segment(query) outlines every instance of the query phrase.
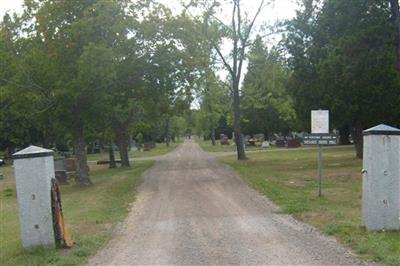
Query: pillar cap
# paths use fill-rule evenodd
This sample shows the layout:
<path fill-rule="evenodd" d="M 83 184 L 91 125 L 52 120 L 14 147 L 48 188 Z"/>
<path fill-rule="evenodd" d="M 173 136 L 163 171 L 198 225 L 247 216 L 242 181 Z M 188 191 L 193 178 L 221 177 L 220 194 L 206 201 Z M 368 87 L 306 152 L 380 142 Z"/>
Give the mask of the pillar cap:
<path fill-rule="evenodd" d="M 381 124 L 379 125 L 363 131 L 363 134 L 364 136 L 369 135 L 400 135 L 400 129 L 383 124 Z"/>
<path fill-rule="evenodd" d="M 32 145 L 24 149 L 13 154 L 12 157 L 14 159 L 32 158 L 39 157 L 45 157 L 53 155 L 53 151 L 48 149 L 46 149 Z"/>

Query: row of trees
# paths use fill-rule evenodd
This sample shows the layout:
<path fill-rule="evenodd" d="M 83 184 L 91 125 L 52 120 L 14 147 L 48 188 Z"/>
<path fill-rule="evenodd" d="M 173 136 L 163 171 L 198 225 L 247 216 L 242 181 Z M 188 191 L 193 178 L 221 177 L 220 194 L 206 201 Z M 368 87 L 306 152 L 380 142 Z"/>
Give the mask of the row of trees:
<path fill-rule="evenodd" d="M 285 45 L 290 55 L 289 64 L 292 74 L 288 88 L 293 96 L 299 120 L 305 122 L 309 121 L 309 109 L 330 109 L 333 127 L 340 129 L 342 133 L 342 139 L 348 139 L 348 134 L 352 131 L 358 157 L 362 157 L 362 130 L 380 123 L 399 125 L 400 109 L 400 85 L 398 44 L 399 36 L 398 1 L 376 0 L 360 0 L 352 1 L 334 0 L 318 1 L 304 0 L 302 9 L 294 20 L 290 21 L 287 26 L 288 33 Z"/>
<path fill-rule="evenodd" d="M 362 130 L 380 123 L 386 123 L 400 127 L 400 76 L 399 60 L 400 34 L 399 4 L 398 0 L 357 0 L 353 1 L 339 0 L 303 0 L 294 19 L 280 24 L 275 30 L 282 33 L 282 41 L 274 47 L 268 46 L 266 40 L 258 35 L 251 41 L 244 43 L 243 34 L 238 33 L 240 17 L 240 1 L 233 1 L 232 26 L 227 30 L 234 42 L 230 60 L 234 65 L 236 52 L 242 52 L 235 40 L 244 47 L 250 46 L 249 52 L 238 55 L 238 68 L 244 55 L 248 60 L 248 68 L 238 95 L 233 94 L 237 89 L 237 76 L 231 74 L 230 79 L 234 110 L 226 112 L 227 101 L 222 101 L 219 109 L 224 110 L 236 132 L 238 120 L 235 114 L 235 107 L 240 100 L 240 121 L 244 134 L 264 133 L 268 135 L 272 133 L 310 130 L 310 109 L 329 109 L 331 114 L 331 127 L 339 130 L 342 143 L 349 143 L 351 134 L 355 144 L 357 157 L 362 157 Z M 208 114 L 207 98 L 205 93 L 200 110 L 203 114 Z M 242 31 L 251 30 L 252 22 L 242 27 Z M 225 67 L 232 73 L 228 60 L 223 60 Z M 221 21 L 215 22 L 221 26 Z M 239 159 L 243 158 L 238 152 Z"/>
<path fill-rule="evenodd" d="M 78 184 L 86 185 L 91 183 L 86 155 L 87 140 L 96 139 L 111 143 L 115 140 L 118 145 L 123 166 L 130 166 L 128 154 L 129 138 L 139 132 L 147 138 L 165 137 L 168 144 L 172 134 L 182 130 L 182 119 L 186 114 L 191 102 L 191 84 L 196 75 L 194 57 L 188 51 L 194 45 L 186 31 L 192 22 L 185 16 L 172 16 L 171 11 L 164 6 L 151 1 L 101 0 L 35 1 L 25 1 L 24 13 L 20 16 L 5 16 L 1 26 L 0 39 L 1 67 L 0 73 L 1 113 L 0 135 L 1 147 L 11 149 L 33 143 L 39 143 L 48 148 L 58 143 L 65 144 L 70 140 L 77 160 L 77 169 L 76 180 Z"/>
<path fill-rule="evenodd" d="M 111 144 L 115 141 L 119 148 L 123 166 L 129 166 L 128 149 L 129 139 L 138 134 L 145 139 L 165 138 L 167 145 L 174 134 L 195 130 L 211 137 L 213 144 L 218 134 L 234 132 L 239 160 L 245 159 L 242 134 L 309 131 L 310 109 L 330 109 L 333 128 L 339 129 L 343 140 L 348 140 L 351 132 L 355 140 L 358 156 L 362 156 L 362 130 L 377 123 L 399 124 L 400 84 L 400 21 L 398 0 L 303 0 L 295 18 L 282 24 L 276 29 L 283 33 L 281 44 L 271 47 L 255 26 L 266 3 L 260 0 L 251 15 L 244 11 L 240 0 L 225 2 L 216 0 L 186 1 L 179 15 L 173 15 L 169 9 L 155 1 L 103 0 L 79 1 L 26 0 L 22 16 L 5 16 L 0 29 L 0 108 L 1 113 L 0 128 L 1 149 L 19 147 L 32 143 L 41 143 L 46 147 L 71 144 L 78 161 L 77 183 L 90 184 L 86 155 L 87 140 L 100 140 Z M 231 17 L 226 21 L 219 16 L 229 4 L 231 8 Z M 241 80 L 245 60 L 249 62 L 246 75 Z M 223 68 L 228 75 L 224 80 L 218 74 Z M 189 110 L 194 105 L 198 105 L 197 110 Z"/>

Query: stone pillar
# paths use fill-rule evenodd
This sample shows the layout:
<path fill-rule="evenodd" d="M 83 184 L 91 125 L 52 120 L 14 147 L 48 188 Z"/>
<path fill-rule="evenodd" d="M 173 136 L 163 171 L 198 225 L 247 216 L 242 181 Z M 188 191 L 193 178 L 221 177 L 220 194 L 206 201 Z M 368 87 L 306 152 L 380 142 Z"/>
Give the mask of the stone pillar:
<path fill-rule="evenodd" d="M 16 181 L 17 196 L 19 208 L 19 216 L 21 231 L 22 244 L 24 248 L 30 248 L 38 246 L 46 246 L 55 247 L 55 241 L 52 215 L 51 198 L 51 181 L 54 177 L 54 170 L 53 151 L 34 146 L 29 147 L 13 154 L 14 164 L 14 169 Z"/>
<path fill-rule="evenodd" d="M 362 215 L 362 223 L 369 231 L 382 230 L 400 230 L 400 130 L 386 125 L 379 125 L 363 132 L 364 140 L 363 178 Z"/>

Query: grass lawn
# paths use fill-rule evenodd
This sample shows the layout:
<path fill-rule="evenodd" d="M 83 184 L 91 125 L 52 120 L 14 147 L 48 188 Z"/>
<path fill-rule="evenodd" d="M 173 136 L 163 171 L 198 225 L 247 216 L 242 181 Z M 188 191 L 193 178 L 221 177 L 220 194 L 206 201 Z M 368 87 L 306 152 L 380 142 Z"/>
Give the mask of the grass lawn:
<path fill-rule="evenodd" d="M 82 265 L 109 239 L 116 224 L 122 221 L 129 211 L 129 204 L 135 200 L 135 188 L 139 184 L 141 174 L 152 165 L 152 161 L 137 162 L 129 169 L 120 168 L 111 170 L 104 166 L 92 165 L 91 170 L 91 177 L 94 185 L 87 187 L 79 187 L 75 185 L 61 186 L 61 195 L 64 214 L 67 226 L 70 230 L 75 245 L 70 249 L 47 250 L 41 249 L 30 251 L 23 251 L 20 240 L 20 232 L 16 198 L 15 183 L 12 166 L 0 167 L 0 171 L 5 175 L 5 179 L 0 181 L 0 265 Z"/>
<path fill-rule="evenodd" d="M 168 148 L 165 143 L 156 143 L 156 147 L 155 148 L 148 151 L 138 152 L 140 151 L 134 152 L 129 152 L 129 157 L 132 158 L 136 158 L 151 157 L 163 155 L 168 153 L 175 149 L 179 144 L 182 141 L 179 141 L 175 142 L 171 142 Z M 109 158 L 108 152 L 104 152 L 106 153 L 96 154 L 89 154 L 87 155 L 88 161 L 96 161 L 101 159 L 104 160 L 108 160 Z M 120 158 L 119 152 L 117 150 L 115 153 L 115 158 L 118 159 Z"/>
<path fill-rule="evenodd" d="M 236 151 L 236 146 L 234 145 L 221 145 L 219 140 L 216 140 L 216 145 L 214 146 L 212 145 L 211 140 L 204 140 L 196 137 L 195 140 L 205 151 L 210 152 L 232 152 Z M 246 151 L 261 150 L 262 150 L 262 148 L 258 146 L 256 147 L 246 147 Z M 232 144 L 232 142 L 230 139 L 230 144 Z"/>
<path fill-rule="evenodd" d="M 234 156 L 220 158 L 221 161 L 231 166 L 254 188 L 280 206 L 283 212 L 292 214 L 297 218 L 318 227 L 323 233 L 334 236 L 342 243 L 364 258 L 381 262 L 387 265 L 400 265 L 400 232 L 385 232 L 369 233 L 360 227 L 361 221 L 361 175 L 362 161 L 355 158 L 353 147 L 337 149 L 324 149 L 324 181 L 323 196 L 320 200 L 317 196 L 317 184 L 316 180 L 317 170 L 317 150 L 307 150 L 273 151 L 266 153 L 258 153 L 248 154 L 249 160 L 238 162 Z"/>

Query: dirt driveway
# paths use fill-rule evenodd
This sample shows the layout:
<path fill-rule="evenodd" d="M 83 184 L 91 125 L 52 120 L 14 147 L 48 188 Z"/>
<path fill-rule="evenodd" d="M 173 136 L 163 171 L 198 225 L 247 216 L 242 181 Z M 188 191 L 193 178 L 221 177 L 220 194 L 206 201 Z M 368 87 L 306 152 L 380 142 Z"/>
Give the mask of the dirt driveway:
<path fill-rule="evenodd" d="M 312 227 L 299 222 L 289 216 L 281 214 L 271 202 L 250 188 L 229 168 L 217 162 L 212 154 L 203 152 L 199 145 L 192 141 L 186 141 L 171 153 L 159 159 L 154 166 L 144 174 L 144 181 L 139 190 L 138 197 L 129 216 L 106 247 L 90 260 L 89 265 L 164 265 L 168 264 L 191 265 L 223 265 L 230 264 L 253 265 L 358 265 L 363 264 L 352 256 L 348 251 L 341 247 L 332 239 L 321 235 Z"/>

